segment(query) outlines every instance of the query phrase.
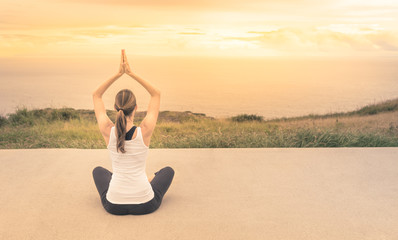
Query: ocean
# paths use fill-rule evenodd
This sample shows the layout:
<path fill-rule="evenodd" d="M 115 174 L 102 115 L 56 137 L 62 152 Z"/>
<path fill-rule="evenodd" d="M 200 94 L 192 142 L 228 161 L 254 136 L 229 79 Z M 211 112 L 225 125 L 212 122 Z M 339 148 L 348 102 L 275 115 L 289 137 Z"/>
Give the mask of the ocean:
<path fill-rule="evenodd" d="M 265 119 L 337 112 L 354 110 L 366 105 L 398 97 L 398 58 L 389 57 L 359 58 L 324 58 L 318 57 L 296 58 L 279 58 L 275 57 L 251 58 L 152 56 L 140 56 L 128 55 L 130 65 L 137 75 L 149 81 L 162 91 L 161 111 L 193 111 L 215 117 L 227 117 L 245 113 L 262 115 Z M 104 57 L 16 58 L 0 58 L 0 114 L 5 115 L 15 111 L 17 107 L 37 108 L 52 107 L 70 107 L 78 109 L 93 109 L 91 94 L 99 85 L 118 71 L 120 55 Z M 149 94 L 134 80 L 125 74 L 113 84 L 103 96 L 106 109 L 113 109 L 114 96 L 120 89 L 130 88 L 137 97 L 138 111 L 145 111 L 149 100 Z"/>

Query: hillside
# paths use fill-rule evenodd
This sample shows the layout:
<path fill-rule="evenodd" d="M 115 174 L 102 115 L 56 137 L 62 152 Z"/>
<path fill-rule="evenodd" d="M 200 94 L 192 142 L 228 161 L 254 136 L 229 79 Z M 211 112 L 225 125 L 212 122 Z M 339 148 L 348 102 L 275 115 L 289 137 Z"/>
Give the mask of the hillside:
<path fill-rule="evenodd" d="M 320 115 L 314 115 L 266 120 L 261 116 L 244 114 L 225 119 L 218 119 L 198 113 L 186 112 L 162 111 L 159 115 L 158 123 L 151 141 L 151 148 L 214 148 L 243 147 L 247 148 L 266 147 L 379 147 L 398 146 L 398 98 L 380 103 L 369 105 L 353 111 Z M 5 117 L 0 117 L 0 148 L 106 148 L 105 143 L 99 131 L 93 110 L 88 110 L 68 108 L 53 109 L 49 108 L 28 110 L 24 107 Z M 137 126 L 145 115 L 145 112 L 137 112 L 135 121 Z M 114 121 L 116 112 L 107 110 L 110 120 Z"/>

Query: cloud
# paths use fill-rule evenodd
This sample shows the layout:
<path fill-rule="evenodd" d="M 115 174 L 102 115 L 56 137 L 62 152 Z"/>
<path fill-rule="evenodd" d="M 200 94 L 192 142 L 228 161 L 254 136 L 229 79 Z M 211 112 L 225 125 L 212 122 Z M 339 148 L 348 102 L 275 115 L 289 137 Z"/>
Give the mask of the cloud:
<path fill-rule="evenodd" d="M 398 33 L 381 30 L 374 30 L 374 28 L 363 28 L 364 34 L 351 34 L 347 32 L 333 31 L 326 28 L 316 29 L 283 28 L 271 31 L 250 31 L 246 32 L 257 36 L 238 37 L 224 37 L 225 40 L 229 40 L 233 39 L 254 42 L 263 48 L 276 49 L 281 52 L 294 52 L 298 53 L 313 52 L 313 53 L 320 52 L 337 52 L 344 53 L 345 51 L 356 52 L 362 52 L 387 51 L 398 52 Z"/>
<path fill-rule="evenodd" d="M 107 0 L 57 0 L 60 2 L 67 2 L 83 4 L 109 5 L 135 7 L 143 7 L 149 9 L 161 9 L 165 10 L 170 9 L 176 10 L 177 9 L 182 10 L 180 9 L 195 11 L 201 11 L 205 10 L 210 11 L 214 10 L 223 11 L 229 11 L 233 10 L 240 11 L 245 10 L 254 11 L 258 11 L 260 10 L 269 12 L 278 10 L 283 11 L 289 10 L 289 8 L 309 6 L 315 7 L 329 5 L 335 2 L 331 0 L 326 1 L 306 0 L 248 0 L 244 1 L 238 0 L 166 0 L 115 0 L 111 1 Z"/>
<path fill-rule="evenodd" d="M 398 51 L 398 34 L 394 34 L 390 32 L 381 32 L 383 33 L 369 35 L 368 37 L 370 41 L 372 41 L 375 45 L 384 50 L 389 51 Z"/>
<path fill-rule="evenodd" d="M 12 42 L 16 42 L 19 44 L 43 44 L 54 43 L 70 41 L 79 41 L 79 39 L 74 36 L 64 35 L 46 35 L 26 34 L 0 34 L 0 38 L 1 38 L 5 41 Z"/>
<path fill-rule="evenodd" d="M 41 30 L 5 31 L 0 35 L 0 50 L 3 55 L 18 53 L 18 54 L 29 53 L 39 54 L 44 53 L 86 54 L 95 53 L 107 54 L 124 46 L 139 54 L 172 54 L 199 54 L 220 55 L 224 54 L 235 55 L 251 55 L 255 56 L 268 55 L 343 55 L 359 53 L 370 54 L 368 55 L 383 53 L 398 55 L 398 32 L 385 30 L 378 25 L 351 24 L 329 25 L 314 27 L 288 27 L 268 26 L 264 25 L 257 30 L 253 28 L 225 28 L 214 26 L 193 27 L 189 25 L 156 25 L 152 26 L 136 25 L 129 27 L 111 25 L 100 27 L 90 27 L 64 28 L 61 33 L 55 29 Z"/>
<path fill-rule="evenodd" d="M 192 0 L 188 1 L 184 0 L 170 0 L 166 1 L 162 0 L 144 0 L 146 1 L 138 0 L 115 0 L 111 1 L 105 0 L 60 0 L 67 2 L 75 2 L 97 4 L 125 5 L 142 6 L 159 6 L 170 7 L 183 6 L 196 7 L 205 6 L 209 7 L 214 6 L 223 6 L 224 8 L 228 8 L 228 6 L 240 6 L 247 5 L 254 6 L 258 4 L 279 5 L 283 4 L 286 5 L 293 5 L 314 4 L 319 3 L 319 1 L 313 0 L 281 0 L 277 1 L 271 0 L 249 0 L 245 1 L 237 0 L 216 0 L 218 1 L 210 0 Z M 326 4 L 325 0 L 322 4 Z"/>
<path fill-rule="evenodd" d="M 188 35 L 203 35 L 206 33 L 198 32 L 180 32 L 177 34 Z"/>

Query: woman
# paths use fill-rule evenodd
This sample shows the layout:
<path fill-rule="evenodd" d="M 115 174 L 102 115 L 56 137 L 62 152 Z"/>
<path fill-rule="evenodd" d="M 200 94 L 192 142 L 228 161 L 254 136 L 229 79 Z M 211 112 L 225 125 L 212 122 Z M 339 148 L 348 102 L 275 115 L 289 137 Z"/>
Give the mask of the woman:
<path fill-rule="evenodd" d="M 112 214 L 119 215 L 125 215 L 129 214 L 138 215 L 151 213 L 158 209 L 166 192 L 170 185 L 174 176 L 174 170 L 170 167 L 165 167 L 160 170 L 150 179 L 148 179 L 145 170 L 145 164 L 152 134 L 156 125 L 159 111 L 160 101 L 160 91 L 154 87 L 148 82 L 134 74 L 131 70 L 126 57 L 124 50 L 122 50 L 121 62 L 118 73 L 103 83 L 93 94 L 93 98 L 95 114 L 99 127 L 101 133 L 105 140 L 112 162 L 113 173 L 102 167 L 96 167 L 93 171 L 93 178 L 101 199 L 102 204 L 106 211 Z M 147 90 L 151 96 L 146 116 L 138 127 L 134 126 L 133 121 L 137 108 L 135 96 L 129 89 L 124 89 L 118 92 L 115 98 L 114 108 L 117 112 L 115 124 L 108 117 L 101 97 L 111 84 L 125 73 L 130 76 L 143 86 Z"/>

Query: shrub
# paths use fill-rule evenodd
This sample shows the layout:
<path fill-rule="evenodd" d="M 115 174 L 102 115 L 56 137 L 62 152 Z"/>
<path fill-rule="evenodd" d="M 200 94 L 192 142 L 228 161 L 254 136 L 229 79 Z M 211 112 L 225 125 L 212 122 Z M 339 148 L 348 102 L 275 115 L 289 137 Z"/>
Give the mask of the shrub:
<path fill-rule="evenodd" d="M 394 100 L 389 100 L 378 104 L 374 104 L 363 107 L 360 109 L 355 112 L 361 115 L 373 115 L 382 112 L 389 112 L 398 110 L 398 99 L 392 99 Z"/>
<path fill-rule="evenodd" d="M 13 125 L 15 126 L 18 125 L 25 125 L 25 124 L 29 125 L 33 125 L 33 123 L 34 123 L 32 114 L 25 107 L 21 109 L 16 109 L 18 110 L 14 113 L 9 115 L 8 121 Z"/>
<path fill-rule="evenodd" d="M 1 127 L 7 124 L 8 122 L 7 118 L 3 116 L 0 116 L 0 127 Z"/>
<path fill-rule="evenodd" d="M 51 117 L 50 119 L 51 121 L 58 120 L 64 121 L 74 119 L 80 119 L 80 116 L 78 112 L 71 108 L 62 108 L 60 109 L 53 109 L 51 112 Z"/>
<path fill-rule="evenodd" d="M 77 111 L 72 108 L 50 109 L 51 108 L 41 109 L 28 110 L 25 108 L 21 108 L 23 109 L 19 109 L 14 113 L 9 115 L 8 122 L 14 126 L 21 125 L 33 125 L 36 123 L 40 123 L 44 121 L 50 122 L 57 121 L 68 121 L 74 119 L 80 119 L 80 115 L 78 111 Z"/>
<path fill-rule="evenodd" d="M 263 121 L 263 117 L 262 116 L 258 116 L 254 114 L 249 115 L 247 114 L 241 114 L 233 117 L 231 117 L 231 120 L 237 122 L 254 121 L 262 122 Z"/>

